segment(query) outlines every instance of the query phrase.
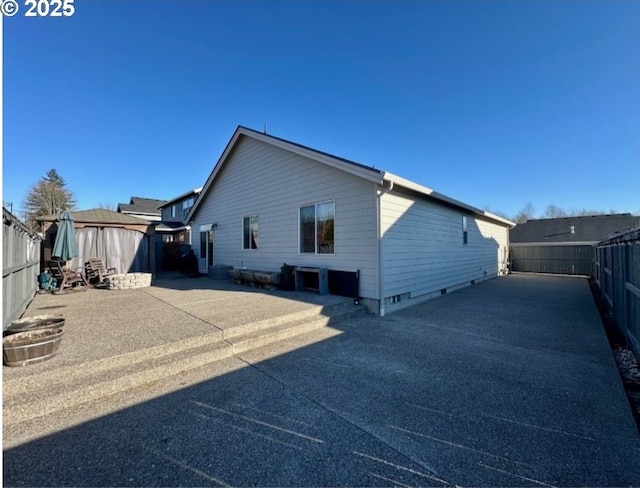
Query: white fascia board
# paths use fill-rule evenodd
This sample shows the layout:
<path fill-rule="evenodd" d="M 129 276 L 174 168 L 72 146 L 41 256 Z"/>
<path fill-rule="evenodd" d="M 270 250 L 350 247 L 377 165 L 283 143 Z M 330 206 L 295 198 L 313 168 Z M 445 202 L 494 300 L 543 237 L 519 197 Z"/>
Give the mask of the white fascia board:
<path fill-rule="evenodd" d="M 388 172 L 384 172 L 384 180 L 391 182 L 394 184 L 427 196 L 429 197 L 460 208 L 487 219 L 489 219 L 508 227 L 513 227 L 517 224 L 509 220 L 489 212 L 484 211 L 460 201 L 449 197 L 427 187 Z"/>
<path fill-rule="evenodd" d="M 209 188 L 219 171 L 223 163 L 226 159 L 233 148 L 242 130 L 239 126 L 234 133 L 214 167 L 205 184 L 202 188 L 187 216 L 185 217 L 184 222 L 188 224 L 191 220 L 197 209 L 200 203 L 208 192 Z"/>
<path fill-rule="evenodd" d="M 319 162 L 354 175 L 379 184 L 383 183 L 382 176 L 383 172 L 360 167 L 355 164 L 350 164 L 328 155 L 321 154 L 317 152 L 273 137 L 248 130 L 242 127 L 238 127 L 227 145 L 202 189 L 189 213 L 185 219 L 185 222 L 189 222 L 196 211 L 200 203 L 207 193 L 212 183 L 232 150 L 235 146 L 240 136 L 245 136 L 285 150 Z"/>

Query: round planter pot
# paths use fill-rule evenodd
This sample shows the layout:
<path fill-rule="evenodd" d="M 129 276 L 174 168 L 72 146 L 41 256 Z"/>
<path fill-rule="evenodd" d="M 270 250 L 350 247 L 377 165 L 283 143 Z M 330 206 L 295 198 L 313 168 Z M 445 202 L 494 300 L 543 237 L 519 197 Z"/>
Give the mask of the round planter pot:
<path fill-rule="evenodd" d="M 4 365 L 13 367 L 25 366 L 47 360 L 54 356 L 58 351 L 64 331 L 61 327 L 56 329 L 50 329 L 30 330 L 9 335 L 3 338 L 3 353 Z"/>
<path fill-rule="evenodd" d="M 62 328 L 65 323 L 65 317 L 61 314 L 52 314 L 50 315 L 42 315 L 26 317 L 12 321 L 11 325 L 4 331 L 4 335 L 8 335 L 31 330 L 50 329 L 55 329 Z"/>

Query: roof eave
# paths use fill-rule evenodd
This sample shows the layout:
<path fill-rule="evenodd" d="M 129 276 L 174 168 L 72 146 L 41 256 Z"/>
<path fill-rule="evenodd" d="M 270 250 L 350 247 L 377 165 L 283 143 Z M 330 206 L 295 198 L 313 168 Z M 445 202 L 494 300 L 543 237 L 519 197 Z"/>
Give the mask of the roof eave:
<path fill-rule="evenodd" d="M 469 212 L 486 219 L 492 220 L 504 226 L 511 228 L 515 226 L 515 222 L 509 220 L 489 212 L 482 210 L 460 201 L 439 193 L 432 189 L 388 172 L 384 172 L 384 180 L 394 184 L 421 194 L 428 197 Z"/>

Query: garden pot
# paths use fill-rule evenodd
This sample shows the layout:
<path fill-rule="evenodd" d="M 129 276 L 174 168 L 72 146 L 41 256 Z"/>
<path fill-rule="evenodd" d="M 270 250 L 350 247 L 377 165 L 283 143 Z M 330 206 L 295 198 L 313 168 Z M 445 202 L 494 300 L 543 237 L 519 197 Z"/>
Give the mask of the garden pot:
<path fill-rule="evenodd" d="M 61 314 L 51 314 L 49 315 L 41 315 L 26 317 L 12 321 L 11 325 L 4 331 L 4 335 L 14 334 L 18 332 L 22 332 L 30 330 L 51 329 L 55 329 L 62 328 L 65 323 L 65 317 Z"/>
<path fill-rule="evenodd" d="M 24 366 L 41 362 L 51 358 L 56 354 L 59 348 L 64 331 L 61 327 L 56 329 L 48 329 L 30 330 L 9 335 L 3 338 L 3 354 L 4 364 L 11 367 Z"/>

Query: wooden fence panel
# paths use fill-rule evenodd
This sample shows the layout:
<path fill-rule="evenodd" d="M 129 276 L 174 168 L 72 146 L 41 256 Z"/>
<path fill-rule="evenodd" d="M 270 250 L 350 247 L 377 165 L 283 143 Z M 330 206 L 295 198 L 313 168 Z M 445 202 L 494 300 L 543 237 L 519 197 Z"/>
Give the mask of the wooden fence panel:
<path fill-rule="evenodd" d="M 38 283 L 37 281 L 40 267 L 40 237 L 29 229 L 7 210 L 3 208 L 3 257 L 2 262 L 3 278 L 3 330 L 7 328 L 11 322 L 22 315 L 37 291 Z"/>
<path fill-rule="evenodd" d="M 596 246 L 595 274 L 596 282 L 602 294 L 605 298 L 615 318 L 617 325 L 624 334 L 630 347 L 636 356 L 640 358 L 640 228 L 601 242 Z"/>
<path fill-rule="evenodd" d="M 511 270 L 518 272 L 529 272 L 558 274 L 581 275 L 589 276 L 593 273 L 594 251 L 593 246 L 589 245 L 511 245 L 510 252 Z"/>

